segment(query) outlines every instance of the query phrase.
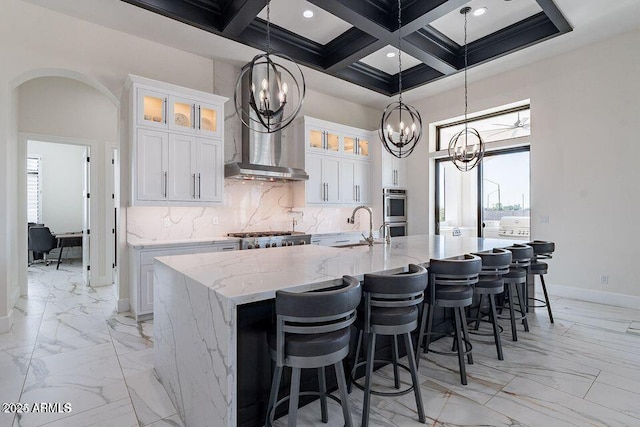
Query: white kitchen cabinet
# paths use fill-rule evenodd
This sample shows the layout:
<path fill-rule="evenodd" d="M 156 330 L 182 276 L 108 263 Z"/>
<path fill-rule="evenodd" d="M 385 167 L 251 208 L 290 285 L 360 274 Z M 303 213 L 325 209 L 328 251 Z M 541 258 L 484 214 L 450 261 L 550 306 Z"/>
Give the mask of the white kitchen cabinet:
<path fill-rule="evenodd" d="M 406 158 L 400 159 L 387 152 L 383 147 L 382 149 L 382 182 L 383 188 L 406 188 L 407 184 L 407 162 Z"/>
<path fill-rule="evenodd" d="M 151 317 L 153 310 L 154 268 L 153 262 L 155 257 L 216 252 L 238 250 L 239 246 L 237 241 L 221 241 L 219 242 L 184 244 L 161 248 L 147 247 L 134 247 L 129 251 L 130 267 L 130 304 L 132 313 L 137 320 L 145 319 Z"/>
<path fill-rule="evenodd" d="M 224 166 L 223 141 L 224 102 L 228 99 L 222 97 L 140 77 L 130 75 L 126 85 L 123 100 L 123 114 L 129 119 L 126 123 L 131 144 L 131 205 L 161 205 L 188 206 L 218 203 L 223 201 Z"/>
<path fill-rule="evenodd" d="M 218 166 L 224 162 L 223 155 L 223 145 L 221 140 L 217 139 L 211 139 L 197 138 L 197 153 L 196 164 L 197 200 L 207 202 L 223 202 L 223 193 L 224 177 L 218 171 Z"/>
<path fill-rule="evenodd" d="M 303 184 L 306 186 L 307 202 L 313 204 L 334 204 L 340 202 L 341 189 L 340 188 L 341 177 L 340 170 L 340 159 L 333 156 L 318 154 L 308 154 L 305 165 L 306 171 L 309 175 L 309 180 Z"/>
<path fill-rule="evenodd" d="M 135 168 L 136 172 L 135 187 L 138 200 L 148 201 L 167 200 L 169 137 L 168 133 L 160 131 L 144 129 L 138 129 L 136 139 L 136 163 Z"/>
<path fill-rule="evenodd" d="M 355 128 L 308 117 L 304 117 L 297 120 L 294 131 L 297 135 L 305 140 L 305 148 L 300 154 L 305 171 L 309 174 L 309 180 L 303 183 L 296 183 L 294 190 L 294 204 L 297 206 L 325 204 L 351 206 L 355 204 L 371 203 L 370 191 L 371 163 L 369 157 L 369 144 L 371 132 Z"/>
<path fill-rule="evenodd" d="M 370 203 L 370 162 L 344 158 L 341 161 L 341 201 L 342 204 L 366 204 Z"/>
<path fill-rule="evenodd" d="M 196 199 L 196 160 L 197 156 L 196 145 L 196 137 L 194 136 L 179 134 L 171 134 L 169 137 L 169 159 L 168 180 L 168 199 L 174 201 L 190 201 Z"/>

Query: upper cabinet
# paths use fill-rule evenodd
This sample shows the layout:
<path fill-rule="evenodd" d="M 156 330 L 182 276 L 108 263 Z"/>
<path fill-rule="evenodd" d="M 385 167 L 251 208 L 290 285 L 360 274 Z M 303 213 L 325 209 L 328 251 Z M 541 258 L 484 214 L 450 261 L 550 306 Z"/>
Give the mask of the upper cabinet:
<path fill-rule="evenodd" d="M 297 120 L 294 131 L 299 138 L 303 138 L 305 142 L 305 150 L 300 155 L 304 157 L 305 169 L 309 175 L 309 180 L 302 183 L 297 183 L 294 192 L 294 203 L 299 206 L 308 205 L 327 205 L 350 206 L 370 203 L 371 199 L 370 192 L 371 163 L 369 159 L 369 143 L 371 132 L 347 126 L 308 117 L 304 117 Z"/>
<path fill-rule="evenodd" d="M 386 149 L 382 148 L 382 184 L 383 188 L 407 188 L 407 159 L 405 158 L 400 159 L 387 152 Z"/>
<path fill-rule="evenodd" d="M 130 75 L 126 86 L 122 105 L 127 119 L 131 158 L 131 205 L 166 205 L 189 206 L 195 203 L 203 205 L 223 202 L 224 174 L 223 133 L 224 102 L 226 98 L 165 83 Z"/>

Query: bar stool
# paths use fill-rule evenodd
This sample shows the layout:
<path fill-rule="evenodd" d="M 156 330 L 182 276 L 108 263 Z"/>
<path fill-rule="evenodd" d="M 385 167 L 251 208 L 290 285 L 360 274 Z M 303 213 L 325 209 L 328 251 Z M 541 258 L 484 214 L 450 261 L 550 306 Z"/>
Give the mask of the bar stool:
<path fill-rule="evenodd" d="M 503 354 L 500 335 L 500 327 L 497 322 L 495 295 L 500 294 L 504 292 L 504 281 L 502 276 L 508 273 L 511 262 L 511 252 L 505 249 L 494 249 L 490 251 L 481 252 L 473 254 L 480 257 L 482 261 L 482 269 L 479 275 L 479 281 L 475 284 L 474 289 L 475 294 L 479 296 L 477 316 L 475 320 L 475 331 L 479 330 L 480 321 L 482 320 L 482 305 L 485 295 L 489 302 L 489 321 L 492 323 L 494 339 L 499 360 L 503 360 Z M 474 332 L 477 334 L 483 335 L 482 333 Z"/>
<path fill-rule="evenodd" d="M 296 426 L 299 395 L 320 395 L 322 422 L 328 422 L 327 405 L 327 397 L 341 403 L 346 427 L 351 427 L 352 423 L 347 394 L 347 389 L 342 360 L 348 355 L 350 339 L 350 325 L 355 321 L 357 308 L 361 299 L 361 289 L 359 281 L 355 277 L 343 276 L 343 287 L 328 291 L 300 293 L 277 291 L 275 300 L 276 320 L 276 332 L 268 337 L 270 353 L 275 365 L 265 425 L 271 427 L 275 410 L 284 401 L 289 400 L 288 426 Z M 318 368 L 319 392 L 300 392 L 300 371 L 305 368 Z M 340 399 L 326 393 L 325 367 L 330 365 L 334 366 L 340 394 Z M 282 399 L 277 400 L 284 366 L 292 367 L 290 394 Z"/>
<path fill-rule="evenodd" d="M 423 347 L 423 352 L 428 353 L 432 335 L 448 336 L 445 332 L 432 332 L 434 311 L 436 307 L 452 308 L 454 315 L 454 329 L 453 333 L 454 347 L 457 351 L 449 352 L 431 351 L 437 354 L 458 356 L 461 381 L 463 385 L 467 384 L 464 356 L 466 355 L 468 364 L 473 364 L 472 349 L 469 337 L 465 312 L 465 308 L 471 306 L 474 292 L 473 287 L 478 281 L 478 277 L 482 267 L 482 261 L 477 255 L 467 255 L 441 260 L 430 260 L 429 269 L 429 281 L 427 292 L 426 306 L 423 311 L 416 354 L 419 363 L 419 351 L 425 337 L 426 341 Z"/>
<path fill-rule="evenodd" d="M 386 396 L 399 396 L 414 391 L 419 421 L 426 424 L 412 341 L 410 333 L 418 327 L 419 306 L 423 301 L 425 289 L 428 281 L 427 270 L 423 267 L 411 264 L 407 272 L 395 275 L 365 274 L 363 285 L 363 300 L 359 309 L 359 315 L 356 325 L 359 331 L 358 342 L 351 373 L 353 384 L 364 391 L 362 426 L 368 427 L 371 394 Z M 393 358 L 395 385 L 399 389 L 398 366 L 410 372 L 412 380 L 412 386 L 398 392 L 386 392 L 372 390 L 371 386 L 374 364 L 387 361 L 375 360 L 376 335 L 393 335 Z M 397 338 L 399 334 L 403 336 L 409 367 L 397 363 Z M 356 370 L 365 363 L 365 383 L 364 387 L 353 380 Z M 363 335 L 366 336 L 366 361 L 358 362 Z"/>
<path fill-rule="evenodd" d="M 524 287 L 526 286 L 527 272 L 527 268 L 530 266 L 533 255 L 533 247 L 521 244 L 515 244 L 504 249 L 511 251 L 512 257 L 512 261 L 508 273 L 503 276 L 505 287 L 505 292 L 508 298 L 509 314 L 509 318 L 500 314 L 499 318 L 504 319 L 509 319 L 511 323 L 512 337 L 512 341 L 517 341 L 516 321 L 521 319 L 525 332 L 529 332 L 524 293 Z M 515 310 L 514 294 L 517 296 L 519 309 Z M 517 310 L 519 314 L 519 318 L 514 314 Z"/>
<path fill-rule="evenodd" d="M 552 258 L 552 254 L 555 250 L 555 242 L 543 241 L 536 240 L 526 244 L 533 248 L 534 253 L 534 257 L 528 270 L 534 275 L 534 281 L 535 279 L 535 275 L 539 275 L 545 299 L 544 301 L 534 297 L 530 297 L 528 302 L 532 300 L 541 304 L 532 306 L 538 308 L 546 307 L 549 315 L 550 323 L 554 323 L 550 302 L 547 291 L 545 282 L 543 276 L 548 272 L 548 264 L 539 260 Z"/>

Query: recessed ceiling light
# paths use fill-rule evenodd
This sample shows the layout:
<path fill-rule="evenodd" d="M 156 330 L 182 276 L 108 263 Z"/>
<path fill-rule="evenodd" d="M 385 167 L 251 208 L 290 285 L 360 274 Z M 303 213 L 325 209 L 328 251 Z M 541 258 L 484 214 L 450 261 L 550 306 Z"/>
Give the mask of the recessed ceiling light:
<path fill-rule="evenodd" d="M 314 12 L 311 10 L 306 10 L 303 12 L 303 16 L 308 19 L 313 17 L 314 16 Z"/>
<path fill-rule="evenodd" d="M 391 58 L 395 57 L 396 53 L 394 52 L 389 52 L 385 55 L 389 58 Z"/>
<path fill-rule="evenodd" d="M 485 7 L 481 7 L 473 11 L 473 15 L 476 16 L 480 16 L 484 15 L 487 11 L 488 9 Z"/>

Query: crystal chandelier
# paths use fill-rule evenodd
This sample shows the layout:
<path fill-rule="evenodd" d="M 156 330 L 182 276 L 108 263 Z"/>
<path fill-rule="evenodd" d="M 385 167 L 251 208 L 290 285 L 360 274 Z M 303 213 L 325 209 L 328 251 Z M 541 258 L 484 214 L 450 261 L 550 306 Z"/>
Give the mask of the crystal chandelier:
<path fill-rule="evenodd" d="M 270 42 L 270 0 L 267 4 L 266 37 L 266 51 L 254 57 L 251 62 L 243 67 L 237 80 L 234 95 L 235 110 L 244 126 L 252 130 L 263 133 L 273 133 L 282 130 L 294 120 L 302 106 L 306 90 L 305 80 L 301 70 L 297 63 L 287 55 L 272 52 Z M 250 88 L 249 93 L 242 93 L 242 79 L 248 79 Z M 289 69 L 282 65 L 282 60 L 292 63 Z M 249 101 L 243 103 L 243 99 Z"/>
<path fill-rule="evenodd" d="M 464 122 L 464 128 L 459 132 L 454 135 L 450 141 L 448 151 L 450 159 L 457 169 L 464 172 L 471 170 L 479 163 L 483 156 L 484 152 L 484 143 L 478 131 L 474 128 L 468 126 L 468 117 L 467 119 L 468 107 L 467 72 L 468 62 L 467 29 L 467 16 L 471 9 L 470 7 L 464 7 L 459 12 L 464 15 L 464 95 L 465 99 Z"/>
<path fill-rule="evenodd" d="M 400 34 L 401 28 L 401 0 L 398 0 L 398 55 L 399 71 L 398 75 L 399 89 L 399 97 L 398 101 L 390 103 L 385 109 L 383 113 L 379 130 L 379 136 L 385 148 L 389 153 L 398 158 L 407 157 L 412 153 L 422 134 L 422 121 L 419 112 L 412 106 L 405 104 L 402 99 L 402 79 L 401 42 L 402 38 Z"/>

